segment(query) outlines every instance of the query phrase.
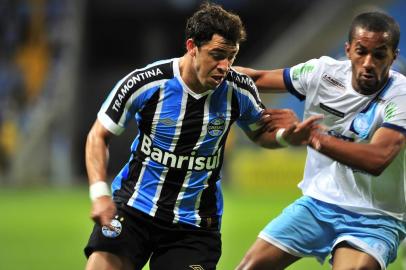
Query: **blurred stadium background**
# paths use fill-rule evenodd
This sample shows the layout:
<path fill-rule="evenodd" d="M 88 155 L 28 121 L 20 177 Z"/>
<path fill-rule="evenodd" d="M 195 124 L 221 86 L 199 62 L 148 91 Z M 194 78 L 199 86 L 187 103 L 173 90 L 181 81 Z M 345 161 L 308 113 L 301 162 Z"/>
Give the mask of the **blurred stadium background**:
<path fill-rule="evenodd" d="M 102 102 L 117 80 L 130 71 L 156 60 L 181 56 L 184 52 L 183 30 L 186 19 L 202 1 L 194 0 L 152 0 L 146 1 L 119 0 L 0 0 L 0 269 L 84 269 L 85 261 L 82 251 L 93 225 L 88 216 L 90 207 L 83 153 L 86 135 Z M 355 14 L 367 10 L 385 10 L 399 21 L 402 29 L 406 29 L 406 1 L 343 0 L 339 1 L 317 0 L 220 0 L 214 1 L 239 14 L 245 23 L 249 39 L 242 45 L 236 64 L 258 68 L 280 68 L 323 55 L 342 57 L 350 21 Z M 246 139 L 238 129 L 234 129 L 228 142 L 228 151 L 224 169 L 225 213 L 223 225 L 223 254 L 218 269 L 223 270 L 233 269 L 265 224 L 301 193 L 296 187 L 301 178 L 305 152 L 301 150 L 287 150 L 267 151 L 256 147 Z M 137 128 L 134 124 L 120 137 L 112 140 L 109 172 L 112 177 L 127 159 L 129 146 Z M 287 95 L 263 95 L 264 104 L 275 107 L 293 107 L 300 117 L 303 105 Z M 314 259 L 304 259 L 288 269 L 329 269 L 328 264 L 318 265 Z M 401 54 L 394 67 L 406 73 L 406 62 L 403 53 L 406 49 L 406 40 L 401 38 Z M 397 260 L 389 269 L 394 270 L 402 269 L 402 249 Z"/>

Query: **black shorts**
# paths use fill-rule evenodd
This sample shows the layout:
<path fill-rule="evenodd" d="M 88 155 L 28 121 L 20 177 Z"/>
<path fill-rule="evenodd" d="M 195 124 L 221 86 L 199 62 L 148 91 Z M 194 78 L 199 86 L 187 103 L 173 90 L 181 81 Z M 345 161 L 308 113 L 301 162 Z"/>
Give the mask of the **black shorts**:
<path fill-rule="evenodd" d="M 102 229 L 100 225 L 95 224 L 88 243 L 84 250 L 86 256 L 89 257 L 93 251 L 104 251 L 118 255 L 128 257 L 133 263 L 134 269 L 141 269 L 147 262 L 150 258 L 150 269 L 155 270 L 168 269 L 166 270 L 197 269 L 205 269 L 203 270 L 215 269 L 218 261 L 221 255 L 221 233 L 217 230 L 209 230 L 183 224 L 174 224 L 158 220 L 122 203 L 117 206 L 117 214 L 114 220 L 116 230 L 112 231 L 107 229 Z"/>

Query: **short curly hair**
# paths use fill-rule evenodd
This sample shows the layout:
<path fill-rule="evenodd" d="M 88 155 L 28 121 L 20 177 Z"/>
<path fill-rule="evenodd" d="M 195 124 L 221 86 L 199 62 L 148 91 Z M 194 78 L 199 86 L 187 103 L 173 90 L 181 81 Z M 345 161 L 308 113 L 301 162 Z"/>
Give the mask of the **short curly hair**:
<path fill-rule="evenodd" d="M 185 32 L 186 39 L 192 38 L 197 47 L 199 47 L 209 42 L 214 34 L 217 34 L 221 36 L 227 41 L 234 44 L 238 44 L 246 39 L 246 31 L 239 16 L 231 12 L 225 10 L 219 5 L 207 2 L 205 2 L 200 7 L 187 21 Z"/>
<path fill-rule="evenodd" d="M 398 23 L 392 17 L 385 13 L 375 11 L 377 12 L 370 12 L 362 13 L 355 17 L 352 22 L 349 32 L 348 37 L 349 43 L 352 42 L 355 31 L 355 29 L 359 27 L 373 32 L 385 32 L 389 33 L 390 37 L 390 43 L 393 50 L 397 49 L 400 37 L 400 28 Z"/>

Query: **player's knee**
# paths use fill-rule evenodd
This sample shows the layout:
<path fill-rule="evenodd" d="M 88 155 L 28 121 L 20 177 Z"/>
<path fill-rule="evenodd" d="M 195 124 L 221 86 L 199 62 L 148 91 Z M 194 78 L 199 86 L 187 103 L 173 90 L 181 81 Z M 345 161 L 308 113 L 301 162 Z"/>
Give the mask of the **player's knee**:
<path fill-rule="evenodd" d="M 128 270 L 132 269 L 131 263 L 129 259 L 124 257 L 120 257 L 110 253 L 106 252 L 104 252 L 96 251 L 91 254 L 88 259 L 86 267 L 86 270 L 116 270 L 114 269 L 120 270 L 118 269 Z"/>
<path fill-rule="evenodd" d="M 275 269 L 273 270 L 284 269 L 280 267 L 279 267 L 277 263 L 276 263 L 270 258 L 262 256 L 258 256 L 257 254 L 249 253 L 244 256 L 244 257 L 241 262 L 236 269 L 237 270 L 260 270 Z"/>
<path fill-rule="evenodd" d="M 345 261 L 344 263 L 336 264 L 333 263 L 333 270 L 380 270 L 381 268 L 377 261 L 356 262 L 351 263 L 351 261 Z"/>
<path fill-rule="evenodd" d="M 350 266 L 340 267 L 336 268 L 338 267 L 333 267 L 333 270 L 378 270 L 382 269 L 380 267 L 376 268 L 377 267 L 372 267 L 369 265 L 362 265 L 358 266 Z"/>
<path fill-rule="evenodd" d="M 258 256 L 251 252 L 248 252 L 243 258 L 241 262 L 237 268 L 239 270 L 250 270 L 259 269 L 258 266 Z"/>

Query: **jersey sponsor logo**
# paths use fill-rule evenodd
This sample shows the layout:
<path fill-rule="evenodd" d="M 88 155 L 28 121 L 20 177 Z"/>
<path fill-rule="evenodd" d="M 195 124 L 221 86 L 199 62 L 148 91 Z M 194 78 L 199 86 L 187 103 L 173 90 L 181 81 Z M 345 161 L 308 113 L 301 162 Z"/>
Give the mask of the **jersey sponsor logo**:
<path fill-rule="evenodd" d="M 126 104 L 132 95 L 138 90 L 150 83 L 157 82 L 151 85 L 151 88 L 156 87 L 163 84 L 163 82 L 159 82 L 160 80 L 169 79 L 173 78 L 172 62 L 166 63 L 140 70 L 136 70 L 129 75 L 117 85 L 114 89 L 114 95 L 110 102 L 106 111 L 106 113 L 115 123 L 119 122 L 125 109 Z"/>
<path fill-rule="evenodd" d="M 343 90 L 345 89 L 345 88 L 344 84 L 333 77 L 330 75 L 325 73 L 322 75 L 322 79 L 332 85 Z"/>
<path fill-rule="evenodd" d="M 217 154 L 210 156 L 195 156 L 196 152 L 194 151 L 189 155 L 177 155 L 172 152 L 161 149 L 152 145 L 152 139 L 145 134 L 142 139 L 141 148 L 141 152 L 148 156 L 152 160 L 167 167 L 177 169 L 182 169 L 200 171 L 206 170 L 210 171 L 218 168 L 220 164 L 221 154 L 221 147 L 218 149 Z"/>
<path fill-rule="evenodd" d="M 254 82 L 249 76 L 235 72 L 234 70 L 230 70 L 230 71 L 227 76 L 227 79 L 237 84 L 237 86 L 249 91 L 252 94 L 256 97 L 255 91 L 256 87 Z"/>
<path fill-rule="evenodd" d="M 124 102 L 122 101 L 128 100 L 125 98 L 130 91 L 133 87 L 149 78 L 159 76 L 157 75 L 161 75 L 164 73 L 158 68 L 153 68 L 143 72 L 135 73 L 130 76 L 121 86 L 121 87 L 117 92 L 113 103 L 112 108 L 114 111 L 119 112 Z"/>
<path fill-rule="evenodd" d="M 240 83 L 244 85 L 250 86 L 251 88 L 255 88 L 255 85 L 253 81 L 247 76 L 243 76 L 237 75 L 235 72 L 236 76 L 234 78 L 236 82 Z"/>
<path fill-rule="evenodd" d="M 392 102 L 391 102 L 385 107 L 384 116 L 384 121 L 386 122 L 391 120 L 395 115 L 398 109 L 396 104 Z"/>
<path fill-rule="evenodd" d="M 225 120 L 222 118 L 213 118 L 208 124 L 208 132 L 211 136 L 216 137 L 217 137 L 223 134 L 225 127 Z"/>
<path fill-rule="evenodd" d="M 341 118 L 342 118 L 346 115 L 344 113 L 337 110 L 326 105 L 322 103 L 319 104 L 321 109 Z"/>
<path fill-rule="evenodd" d="M 115 219 L 112 220 L 110 224 L 112 228 L 105 226 L 102 227 L 102 234 L 106 237 L 110 238 L 114 238 L 118 237 L 121 233 L 122 229 L 122 225 L 120 221 L 118 220 L 118 216 L 116 216 Z M 119 219 L 122 221 L 125 219 L 123 218 Z"/>
<path fill-rule="evenodd" d="M 314 68 L 314 65 L 306 63 L 306 64 L 301 65 L 293 69 L 292 75 L 292 79 L 294 80 L 298 80 L 301 75 L 312 72 Z"/>

